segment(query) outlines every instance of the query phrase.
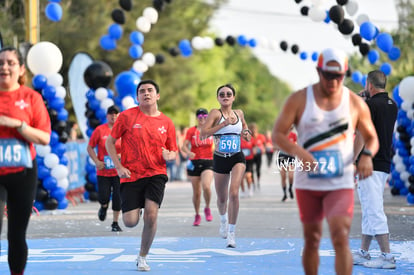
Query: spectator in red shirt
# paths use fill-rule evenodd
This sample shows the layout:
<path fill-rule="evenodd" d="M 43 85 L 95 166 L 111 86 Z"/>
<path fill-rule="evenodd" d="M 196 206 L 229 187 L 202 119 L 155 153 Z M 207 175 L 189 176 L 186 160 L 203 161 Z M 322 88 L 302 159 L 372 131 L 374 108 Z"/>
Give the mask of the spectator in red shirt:
<path fill-rule="evenodd" d="M 118 220 L 121 208 L 120 187 L 120 180 L 111 158 L 109 156 L 106 150 L 105 145 L 106 140 L 110 133 L 119 113 L 119 108 L 114 105 L 108 108 L 106 117 L 108 122 L 97 127 L 92 134 L 87 147 L 87 151 L 89 155 L 94 162 L 96 166 L 98 182 L 98 199 L 101 206 L 98 212 L 98 216 L 99 220 L 104 221 L 105 219 L 112 193 L 113 222 L 111 226 L 113 232 L 118 232 L 122 231 L 118 223 Z M 119 139 L 115 144 L 118 157 L 120 157 L 121 145 L 121 140 Z M 95 149 L 97 146 L 97 155 Z"/>
<path fill-rule="evenodd" d="M 2 225 L 4 207 L 7 202 L 8 224 L 8 262 L 11 274 L 23 274 L 27 262 L 28 250 L 26 239 L 26 232 L 31 214 L 37 186 L 37 171 L 36 152 L 33 144 L 39 144 L 46 145 L 50 143 L 51 124 L 49 115 L 41 95 L 35 91 L 25 86 L 25 66 L 23 60 L 16 48 L 7 47 L 0 49 L 0 160 L 0 233 Z"/>
<path fill-rule="evenodd" d="M 213 137 L 204 138 L 200 136 L 200 127 L 205 124 L 206 119 L 208 115 L 208 110 L 201 108 L 196 111 L 198 125 L 188 129 L 181 149 L 189 158 L 187 166 L 187 173 L 191 180 L 193 189 L 193 203 L 196 214 L 193 225 L 196 226 L 200 225 L 201 221 L 201 215 L 200 217 L 199 212 L 201 201 L 201 193 L 203 192 L 205 203 L 204 211 L 206 220 L 209 222 L 213 219 L 210 208 L 211 192 L 211 185 L 213 177 L 213 150 L 214 142 Z"/>
<path fill-rule="evenodd" d="M 175 126 L 170 118 L 158 110 L 157 102 L 160 98 L 159 87 L 153 80 L 144 80 L 137 85 L 137 97 L 140 105 L 124 111 L 118 117 L 106 142 L 106 148 L 112 160 L 120 178 L 121 186 L 122 215 L 125 226 L 134 227 L 138 224 L 141 214 L 141 209 L 144 209 L 144 224 L 137 266 L 139 271 L 150 271 L 146 258 L 156 233 L 158 212 L 164 197 L 165 185 L 168 180 L 166 168 L 166 161 L 175 159 L 178 152 Z M 118 159 L 115 143 L 118 138 L 122 138 L 121 149 L 121 160 Z"/>
<path fill-rule="evenodd" d="M 261 166 L 262 160 L 262 155 L 265 151 L 265 148 L 266 138 L 263 134 L 259 133 L 257 124 L 252 122 L 249 126 L 249 128 L 252 132 L 253 136 L 252 137 L 254 140 L 254 166 L 256 171 L 257 187 L 258 188 L 260 189 Z"/>
<path fill-rule="evenodd" d="M 254 153 L 254 140 L 247 141 L 243 139 L 241 139 L 241 149 L 245 157 L 246 163 L 246 171 L 245 169 L 244 179 L 241 184 L 241 191 L 242 189 L 241 197 L 245 197 L 246 196 L 250 197 L 253 196 L 253 184 L 254 186 L 253 177 Z M 246 181 L 247 185 L 247 193 L 244 184 L 244 180 Z"/>

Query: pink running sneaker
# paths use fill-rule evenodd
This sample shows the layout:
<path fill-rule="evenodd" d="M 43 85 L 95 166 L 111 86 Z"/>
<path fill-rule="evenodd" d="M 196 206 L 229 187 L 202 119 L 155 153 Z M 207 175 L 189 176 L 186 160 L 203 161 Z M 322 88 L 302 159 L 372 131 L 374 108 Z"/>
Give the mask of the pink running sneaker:
<path fill-rule="evenodd" d="M 211 221 L 213 220 L 213 216 L 212 216 L 210 208 L 205 208 L 204 210 L 206 221 L 210 222 Z"/>
<path fill-rule="evenodd" d="M 195 214 L 195 219 L 193 225 L 194 226 L 199 226 L 201 222 L 201 217 L 198 213 L 196 216 Z"/>

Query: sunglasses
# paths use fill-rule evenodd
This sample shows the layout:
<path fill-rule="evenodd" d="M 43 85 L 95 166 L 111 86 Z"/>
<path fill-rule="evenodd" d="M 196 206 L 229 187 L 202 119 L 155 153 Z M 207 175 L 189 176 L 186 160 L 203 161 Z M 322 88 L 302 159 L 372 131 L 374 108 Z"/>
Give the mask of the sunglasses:
<path fill-rule="evenodd" d="M 205 118 L 203 119 L 207 118 L 208 114 L 201 114 L 197 115 L 198 120 L 199 119 L 202 119 Z"/>
<path fill-rule="evenodd" d="M 319 70 L 319 71 L 326 80 L 336 80 L 340 81 L 344 78 L 344 74 L 338 74 L 327 72 L 328 71 Z"/>
<path fill-rule="evenodd" d="M 233 92 L 229 91 L 225 92 L 227 93 L 221 92 L 218 94 L 220 98 L 225 98 L 226 96 L 230 98 L 231 97 L 233 96 Z"/>

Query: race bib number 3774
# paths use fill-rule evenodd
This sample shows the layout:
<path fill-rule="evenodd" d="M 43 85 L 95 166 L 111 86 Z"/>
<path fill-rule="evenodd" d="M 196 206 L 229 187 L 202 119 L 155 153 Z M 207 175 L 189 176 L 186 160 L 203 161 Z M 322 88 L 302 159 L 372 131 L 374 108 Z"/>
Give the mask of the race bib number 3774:
<path fill-rule="evenodd" d="M 23 167 L 32 168 L 32 161 L 30 151 L 28 144 L 22 141 L 15 139 L 0 139 L 0 167 Z"/>
<path fill-rule="evenodd" d="M 339 151 L 321 151 L 311 152 L 317 162 L 317 166 L 315 170 L 308 172 L 308 178 L 330 178 L 339 177 L 343 175 L 343 164 L 341 155 Z"/>

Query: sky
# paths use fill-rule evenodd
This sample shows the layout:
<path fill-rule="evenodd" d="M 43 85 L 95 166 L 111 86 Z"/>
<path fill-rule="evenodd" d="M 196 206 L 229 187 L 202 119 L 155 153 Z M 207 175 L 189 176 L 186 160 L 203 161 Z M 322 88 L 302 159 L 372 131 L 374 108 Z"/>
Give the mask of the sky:
<path fill-rule="evenodd" d="M 313 22 L 310 17 L 301 15 L 300 10 L 303 5 L 309 7 L 318 2 L 327 10 L 338 3 L 334 0 L 304 0 L 298 4 L 293 0 L 229 0 L 228 4 L 222 6 L 216 13 L 210 25 L 212 31 L 224 38 L 228 35 L 236 36 L 245 35 L 247 39 L 254 38 L 258 41 L 258 45 L 252 49 L 254 54 L 268 67 L 271 73 L 287 83 L 295 91 L 319 80 L 315 68 L 315 63 L 309 58 L 305 60 L 300 59 L 299 54 L 295 55 L 289 50 L 285 52 L 280 49 L 279 45 L 281 41 L 286 41 L 290 47 L 294 44 L 298 45 L 301 51 L 306 51 L 310 56 L 314 51 L 319 52 L 328 47 L 340 48 L 348 54 L 359 53 L 358 48 L 352 45 L 351 34 L 347 38 L 339 32 L 335 23 Z M 358 2 L 358 8 L 356 14 L 351 16 L 345 11 L 345 17 L 354 21 L 355 29 L 353 33 L 359 32 L 359 26 L 356 19 L 362 15 L 368 16 L 369 20 L 382 31 L 389 32 L 398 27 L 398 15 L 395 7 L 394 0 L 352 0 Z"/>

